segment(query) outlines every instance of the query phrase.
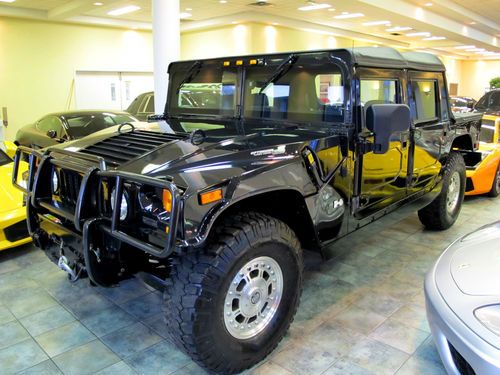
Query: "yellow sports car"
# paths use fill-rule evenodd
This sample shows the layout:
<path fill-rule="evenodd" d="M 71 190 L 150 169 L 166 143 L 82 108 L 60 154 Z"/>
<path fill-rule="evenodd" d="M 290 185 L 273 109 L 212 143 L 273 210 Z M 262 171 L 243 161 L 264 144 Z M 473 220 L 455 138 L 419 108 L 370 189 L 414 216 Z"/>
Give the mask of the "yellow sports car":
<path fill-rule="evenodd" d="M 467 170 L 467 174 L 466 195 L 488 194 L 490 196 L 495 197 L 500 194 L 500 116 L 492 115 L 484 115 L 480 133 L 480 145 L 479 150 L 482 155 L 482 160 L 475 166 Z"/>
<path fill-rule="evenodd" d="M 0 250 L 4 250 L 10 248 L 31 242 L 26 225 L 26 209 L 24 203 L 23 193 L 17 189 L 12 184 L 13 156 L 15 155 L 16 147 L 12 142 L 4 142 L 5 149 L 0 147 Z M 28 167 L 28 163 L 22 162 L 19 168 L 19 176 L 23 179 L 18 183 L 25 184 Z"/>

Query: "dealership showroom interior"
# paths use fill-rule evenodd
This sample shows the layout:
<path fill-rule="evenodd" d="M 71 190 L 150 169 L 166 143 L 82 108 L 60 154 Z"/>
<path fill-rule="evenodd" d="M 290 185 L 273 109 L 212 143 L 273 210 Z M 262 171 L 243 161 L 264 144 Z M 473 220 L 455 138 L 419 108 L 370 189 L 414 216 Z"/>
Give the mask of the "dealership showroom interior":
<path fill-rule="evenodd" d="M 366 375 L 370 374 L 427 375 L 500 375 L 500 4 L 497 0 L 0 0 L 0 374 L 145 374 Z"/>

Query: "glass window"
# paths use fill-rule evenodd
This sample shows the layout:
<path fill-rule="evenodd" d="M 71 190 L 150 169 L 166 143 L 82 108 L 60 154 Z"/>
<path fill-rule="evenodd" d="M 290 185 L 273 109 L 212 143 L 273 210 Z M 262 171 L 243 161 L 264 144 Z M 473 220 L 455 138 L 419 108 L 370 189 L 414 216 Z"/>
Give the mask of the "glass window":
<path fill-rule="evenodd" d="M 146 114 L 147 113 L 154 113 L 154 97 L 155 96 L 151 95 L 145 109 Z"/>
<path fill-rule="evenodd" d="M 482 111 L 485 110 L 495 111 L 500 110 L 500 91 L 493 91 L 484 95 L 477 103 L 475 108 Z"/>
<path fill-rule="evenodd" d="M 98 113 L 94 114 L 72 115 L 64 117 L 69 127 L 68 132 L 73 138 L 80 138 L 109 127 L 117 125 L 126 122 L 137 121 L 132 117 L 124 114 L 104 113 Z"/>
<path fill-rule="evenodd" d="M 58 137 L 62 137 L 62 124 L 59 118 L 55 116 L 47 116 L 38 121 L 37 125 L 37 129 L 39 130 L 45 134 L 49 131 L 52 130 L 56 131 Z"/>
<path fill-rule="evenodd" d="M 244 117 L 249 118 L 262 118 L 285 119 L 293 121 L 301 121 L 317 123 L 324 122 L 342 122 L 344 117 L 344 93 L 343 78 L 339 68 L 327 61 L 300 64 L 300 58 L 291 69 L 273 83 L 268 83 L 269 78 L 274 74 L 277 66 L 257 66 L 248 68 L 245 80 L 244 97 Z"/>
<path fill-rule="evenodd" d="M 12 161 L 6 153 L 1 149 L 0 150 L 0 166 L 10 163 Z"/>
<path fill-rule="evenodd" d="M 483 124 L 481 127 L 479 138 L 480 143 L 481 142 L 488 143 L 494 143 L 495 126 L 485 125 Z"/>
<path fill-rule="evenodd" d="M 202 66 L 199 70 L 189 73 L 189 66 L 186 71 L 180 71 L 173 75 L 171 95 L 170 98 L 170 113 L 174 115 L 184 113 L 193 114 L 224 115 L 233 117 L 235 113 L 236 101 L 235 89 L 237 76 L 235 69 L 225 69 L 219 66 Z"/>
<path fill-rule="evenodd" d="M 396 91 L 397 84 L 397 80 L 381 80 L 365 79 L 361 79 L 360 84 L 360 96 L 361 102 L 364 107 L 374 104 L 392 103 L 393 104 L 398 102 L 397 97 L 397 89 Z"/>
<path fill-rule="evenodd" d="M 414 120 L 417 122 L 424 122 L 434 120 L 438 118 L 438 111 L 436 89 L 437 82 L 434 80 L 417 80 L 412 82 L 412 89 L 414 101 Z"/>

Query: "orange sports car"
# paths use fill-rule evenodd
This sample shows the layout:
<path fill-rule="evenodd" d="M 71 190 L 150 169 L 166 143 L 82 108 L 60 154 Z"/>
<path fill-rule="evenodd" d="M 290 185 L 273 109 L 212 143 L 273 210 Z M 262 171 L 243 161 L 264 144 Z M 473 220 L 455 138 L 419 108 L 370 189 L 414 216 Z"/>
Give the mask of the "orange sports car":
<path fill-rule="evenodd" d="M 466 195 L 488 194 L 490 196 L 495 197 L 500 194 L 500 114 L 498 115 L 484 115 L 480 133 L 480 143 L 479 150 L 482 155 L 482 159 L 478 164 L 473 167 L 468 168 L 467 172 Z"/>

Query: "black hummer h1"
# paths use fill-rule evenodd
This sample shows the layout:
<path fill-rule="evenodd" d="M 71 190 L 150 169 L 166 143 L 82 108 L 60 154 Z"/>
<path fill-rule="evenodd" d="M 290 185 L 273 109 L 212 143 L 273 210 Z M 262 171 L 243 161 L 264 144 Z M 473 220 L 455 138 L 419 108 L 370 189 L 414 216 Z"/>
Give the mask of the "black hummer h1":
<path fill-rule="evenodd" d="M 155 117 L 158 123 L 127 123 L 43 152 L 22 148 L 18 151 L 13 179 L 16 184 L 18 165 L 23 153 L 30 154 L 27 212 L 29 229 L 35 243 L 74 280 L 87 275 L 93 284 L 110 286 L 139 272 L 153 275 L 164 284 L 164 314 L 173 340 L 196 361 L 212 371 L 225 373 L 238 372 L 258 362 L 274 349 L 287 330 L 298 307 L 302 280 L 302 248 L 319 249 L 409 202 L 420 208 L 419 218 L 428 229 L 447 229 L 459 215 L 465 187 L 465 164 L 476 164 L 475 146 L 480 117 L 456 120 L 449 109 L 444 66 L 435 56 L 418 53 L 401 53 L 388 48 L 362 48 L 177 62 L 170 65 L 169 93 L 164 115 Z"/>

